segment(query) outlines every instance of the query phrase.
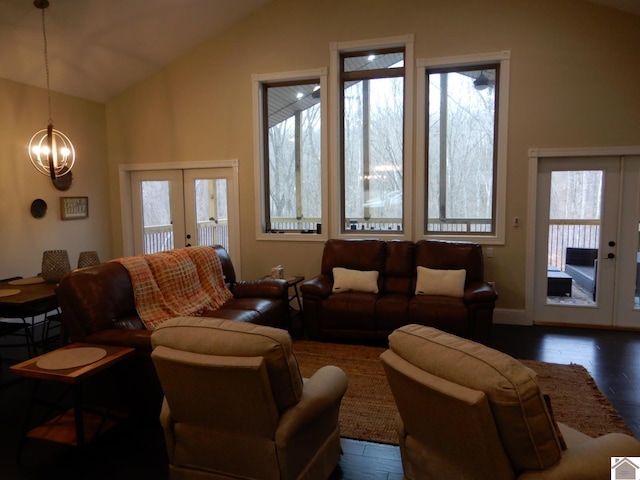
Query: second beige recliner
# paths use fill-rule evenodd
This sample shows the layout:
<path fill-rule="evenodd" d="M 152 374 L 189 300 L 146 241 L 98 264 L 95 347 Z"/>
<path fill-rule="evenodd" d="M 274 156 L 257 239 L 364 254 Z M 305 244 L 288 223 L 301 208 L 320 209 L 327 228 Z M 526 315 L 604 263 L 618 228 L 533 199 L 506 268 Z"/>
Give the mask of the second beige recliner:
<path fill-rule="evenodd" d="M 152 356 L 165 396 L 161 417 L 170 464 L 170 476 L 172 480 L 236 479 L 240 478 L 293 480 L 297 479 L 326 480 L 337 465 L 341 452 L 338 416 L 341 401 L 347 387 L 347 378 L 342 370 L 334 366 L 324 366 L 308 379 L 301 378 L 289 335 L 285 330 L 222 319 L 183 317 L 166 321 L 155 330 L 151 338 L 154 349 Z"/>
<path fill-rule="evenodd" d="M 471 341 L 428 327 L 408 324 L 389 335 L 389 348 L 380 357 L 399 411 L 397 426 L 405 479 L 414 480 L 449 478 L 464 479 L 540 479 L 577 480 L 610 478 L 612 457 L 627 457 L 640 456 L 640 442 L 631 436 L 613 432 L 595 439 L 564 425 L 555 423 L 537 383 L 535 372 L 508 355 Z"/>

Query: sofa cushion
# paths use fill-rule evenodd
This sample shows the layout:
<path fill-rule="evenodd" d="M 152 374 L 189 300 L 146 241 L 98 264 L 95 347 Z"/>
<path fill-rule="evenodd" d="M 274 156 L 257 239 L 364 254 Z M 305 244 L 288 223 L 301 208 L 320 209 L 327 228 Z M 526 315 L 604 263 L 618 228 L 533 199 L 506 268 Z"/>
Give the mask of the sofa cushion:
<path fill-rule="evenodd" d="M 263 356 L 265 360 L 275 401 L 280 412 L 297 403 L 301 399 L 303 383 L 296 358 L 293 353 L 291 339 L 286 330 L 230 320 L 206 317 L 178 317 L 164 322 L 152 333 L 151 340 L 153 348 L 160 345 L 178 350 L 210 355 L 245 357 Z"/>
<path fill-rule="evenodd" d="M 414 365 L 432 374 L 450 381 L 486 393 L 497 428 L 508 456 L 515 470 L 539 470 L 548 468 L 560 459 L 561 450 L 551 417 L 536 381 L 536 373 L 508 355 L 474 342 L 428 327 L 412 324 L 394 331 L 389 337 L 389 347 L 398 355 Z"/>
<path fill-rule="evenodd" d="M 464 290 L 466 273 L 465 269 L 455 270 L 450 270 L 432 269 L 420 266 L 417 266 L 417 277 L 415 295 L 441 295 L 462 298 L 464 294 Z"/>
<path fill-rule="evenodd" d="M 376 271 L 363 271 L 343 268 L 341 267 L 333 267 L 333 273 L 334 281 L 332 289 L 333 293 L 340 293 L 352 291 L 368 293 L 378 293 L 378 279 L 379 273 Z"/>

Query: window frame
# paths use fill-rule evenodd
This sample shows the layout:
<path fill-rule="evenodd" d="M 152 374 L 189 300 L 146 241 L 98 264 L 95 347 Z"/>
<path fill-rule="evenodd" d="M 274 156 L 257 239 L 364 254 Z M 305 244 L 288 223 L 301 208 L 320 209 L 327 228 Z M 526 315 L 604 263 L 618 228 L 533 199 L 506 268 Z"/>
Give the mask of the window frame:
<path fill-rule="evenodd" d="M 274 240 L 278 241 L 283 239 L 299 241 L 326 241 L 328 237 L 328 179 L 328 141 L 327 112 L 328 106 L 327 97 L 327 68 L 321 68 L 311 70 L 252 75 L 253 108 L 254 161 L 256 240 Z M 294 84 L 307 81 L 318 81 L 320 85 L 320 104 L 321 126 L 320 140 L 321 150 L 320 156 L 321 182 L 321 231 L 287 231 L 275 233 L 267 230 L 267 210 L 269 207 L 268 185 L 269 177 L 266 169 L 268 142 L 268 138 L 265 137 L 267 130 L 265 123 L 266 116 L 264 90 L 265 85 L 279 86 L 287 84 Z"/>
<path fill-rule="evenodd" d="M 331 151 L 333 155 L 331 182 L 331 211 L 337 213 L 331 221 L 332 238 L 353 238 L 354 236 L 408 239 L 412 238 L 413 224 L 412 188 L 413 150 L 414 58 L 414 34 L 408 35 L 350 42 L 335 42 L 330 44 L 331 58 L 331 83 L 334 87 L 331 92 L 330 105 L 333 112 L 331 130 Z M 367 230 L 357 230 L 353 231 L 346 229 L 343 154 L 343 128 L 344 124 L 342 102 L 342 56 L 364 54 L 375 51 L 384 53 L 397 48 L 404 48 L 404 78 L 403 152 L 402 156 L 403 168 L 403 200 L 402 204 L 403 218 L 403 231 Z"/>
<path fill-rule="evenodd" d="M 506 185 L 508 126 L 508 110 L 510 63 L 510 50 L 490 53 L 417 60 L 417 85 L 416 158 L 417 200 L 414 222 L 416 226 L 418 238 L 423 238 L 466 241 L 492 245 L 505 245 L 506 207 Z M 493 216 L 494 232 L 485 234 L 481 233 L 437 232 L 427 233 L 426 228 L 427 213 L 426 209 L 427 193 L 428 136 L 426 132 L 428 112 L 428 94 L 427 74 L 435 70 L 446 71 L 457 68 L 480 67 L 489 64 L 499 64 L 497 83 L 499 87 L 496 103 L 497 126 L 495 144 L 495 156 Z"/>

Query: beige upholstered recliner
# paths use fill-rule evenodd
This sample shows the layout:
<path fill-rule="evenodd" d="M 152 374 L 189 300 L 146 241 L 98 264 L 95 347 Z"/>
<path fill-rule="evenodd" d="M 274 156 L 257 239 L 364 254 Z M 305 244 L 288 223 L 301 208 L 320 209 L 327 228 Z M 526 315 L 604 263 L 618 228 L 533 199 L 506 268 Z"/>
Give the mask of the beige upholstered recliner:
<path fill-rule="evenodd" d="M 408 325 L 393 332 L 389 337 L 389 348 L 380 356 L 399 411 L 397 425 L 405 479 L 412 480 L 449 478 L 462 479 L 595 479 L 611 478 L 611 457 L 625 457 L 640 456 L 640 442 L 628 435 L 612 433 L 594 439 L 562 424 L 556 424 L 538 387 L 535 372 L 509 356 L 480 344 L 454 336 L 432 328 L 416 325 Z"/>
<path fill-rule="evenodd" d="M 151 338 L 153 347 L 152 357 L 165 395 L 161 416 L 170 463 L 171 480 L 196 479 L 327 479 L 337 464 L 341 453 L 338 415 L 341 401 L 347 387 L 347 378 L 342 370 L 334 366 L 324 366 L 308 379 L 302 379 L 289 335 L 285 330 L 229 320 L 196 317 L 182 317 L 166 321 L 154 331 Z"/>

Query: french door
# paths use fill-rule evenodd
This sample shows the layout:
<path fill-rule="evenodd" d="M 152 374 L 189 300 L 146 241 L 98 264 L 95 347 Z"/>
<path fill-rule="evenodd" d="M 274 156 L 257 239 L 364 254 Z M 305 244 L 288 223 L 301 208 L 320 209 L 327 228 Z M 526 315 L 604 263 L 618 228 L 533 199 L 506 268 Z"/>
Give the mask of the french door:
<path fill-rule="evenodd" d="M 187 246 L 220 244 L 228 251 L 237 270 L 239 270 L 239 237 L 237 171 L 231 167 L 201 168 L 132 171 L 130 179 L 131 192 L 133 248 L 135 254 L 148 254 Z"/>
<path fill-rule="evenodd" d="M 638 275 L 640 255 L 639 235 L 640 157 L 596 156 L 569 158 L 551 157 L 540 159 L 537 168 L 535 223 L 534 280 L 534 323 L 541 323 L 640 328 L 640 304 Z"/>

